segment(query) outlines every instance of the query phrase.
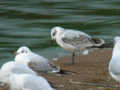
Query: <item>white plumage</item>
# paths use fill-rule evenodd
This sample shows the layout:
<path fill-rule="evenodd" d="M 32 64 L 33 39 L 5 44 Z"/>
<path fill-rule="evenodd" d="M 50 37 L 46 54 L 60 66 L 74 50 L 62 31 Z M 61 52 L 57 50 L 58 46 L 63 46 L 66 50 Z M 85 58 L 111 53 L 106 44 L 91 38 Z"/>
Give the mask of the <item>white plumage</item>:
<path fill-rule="evenodd" d="M 15 62 L 18 63 L 19 63 L 23 64 L 28 65 L 36 70 L 47 72 L 59 72 L 59 68 L 53 68 L 51 65 L 49 60 L 48 59 L 41 56 L 31 51 L 28 47 L 24 46 L 22 47 L 21 47 L 17 50 L 15 58 Z"/>
<path fill-rule="evenodd" d="M 115 39 L 115 43 L 112 54 L 112 57 L 109 64 L 109 72 L 113 79 L 114 79 L 119 82 L 120 82 L 120 37 L 118 38 L 117 36 Z"/>
<path fill-rule="evenodd" d="M 79 51 L 84 51 L 86 49 L 93 47 L 98 47 L 104 44 L 104 40 L 100 39 L 93 38 L 89 35 L 81 31 L 73 30 L 69 29 L 65 29 L 61 27 L 54 27 L 53 29 L 52 27 L 51 33 L 51 37 L 54 41 L 55 39 L 58 45 L 59 45 L 66 50 L 73 52 L 73 57 L 74 55 L 74 52 Z M 74 57 L 73 58 L 73 64 L 74 62 Z"/>
<path fill-rule="evenodd" d="M 47 80 L 40 76 L 37 76 L 29 74 L 12 74 L 10 78 L 10 90 L 53 90 L 47 81 Z"/>
<path fill-rule="evenodd" d="M 13 73 L 21 74 L 22 73 L 26 73 L 30 74 L 37 75 L 33 70 L 32 72 L 32 68 L 31 70 L 28 66 L 22 64 L 18 64 L 13 61 L 10 61 L 2 65 L 1 69 L 0 70 L 0 82 L 5 83 L 9 83 L 9 76 Z"/>
<path fill-rule="evenodd" d="M 114 42 L 115 40 L 115 43 L 112 54 L 112 57 L 109 64 L 109 72 L 112 78 L 117 81 L 119 86 L 117 87 L 120 87 L 120 37 L 115 37 Z"/>
<path fill-rule="evenodd" d="M 0 74 L 0 82 L 4 84 L 7 84 L 10 88 L 10 90 L 53 90 L 49 84 L 46 79 L 40 76 L 36 76 L 38 75 L 31 69 L 26 65 L 22 64 L 17 64 L 16 62 L 10 61 L 6 63 L 1 67 Z"/>

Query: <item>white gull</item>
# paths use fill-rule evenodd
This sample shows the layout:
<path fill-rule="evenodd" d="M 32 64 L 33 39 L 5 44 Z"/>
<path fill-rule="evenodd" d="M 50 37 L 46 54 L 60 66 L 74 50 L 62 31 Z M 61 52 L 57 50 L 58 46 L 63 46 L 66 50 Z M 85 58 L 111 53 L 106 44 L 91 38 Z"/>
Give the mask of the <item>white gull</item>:
<path fill-rule="evenodd" d="M 46 79 L 40 76 L 37 76 L 29 74 L 12 74 L 10 78 L 10 90 L 53 90 L 53 88 L 51 87 Z"/>
<path fill-rule="evenodd" d="M 96 38 L 93 38 L 89 35 L 81 31 L 69 29 L 66 29 L 62 27 L 56 26 L 57 27 L 53 27 L 51 30 L 51 38 L 54 40 L 56 40 L 57 44 L 66 50 L 73 52 L 72 60 L 72 64 L 74 64 L 75 52 L 84 51 L 84 49 L 86 54 L 86 50 L 90 49 L 92 47 L 99 47 L 105 43 L 104 40 Z"/>
<path fill-rule="evenodd" d="M 13 61 L 10 61 L 2 65 L 1 69 L 0 70 L 0 82 L 4 83 L 9 84 L 9 78 L 12 73 L 18 73 L 16 74 L 26 73 L 30 74 L 37 75 L 34 71 L 27 66 L 22 64 L 18 64 Z"/>
<path fill-rule="evenodd" d="M 59 67 L 55 67 L 55 65 L 53 68 L 53 64 L 52 66 L 50 61 L 51 60 L 49 60 L 46 58 L 37 54 L 37 53 L 32 52 L 27 46 L 23 46 L 21 47 L 16 51 L 15 62 L 18 63 L 27 65 L 33 69 L 39 71 L 47 72 L 54 73 L 61 71 L 60 70 L 60 68 Z"/>
<path fill-rule="evenodd" d="M 10 77 L 10 90 L 53 90 L 53 88 L 51 87 L 46 79 L 40 76 L 37 76 L 29 74 L 12 74 Z"/>
<path fill-rule="evenodd" d="M 18 64 L 15 62 L 11 61 L 9 62 L 8 62 L 4 64 L 3 65 L 0 70 L 0 82 L 4 84 L 5 84 L 10 87 L 10 90 L 53 90 L 51 86 L 50 86 L 48 82 L 45 78 L 41 76 L 37 76 L 37 74 L 31 69 L 26 65 L 22 64 Z"/>
<path fill-rule="evenodd" d="M 120 37 L 116 36 L 118 37 L 115 37 L 114 42 L 115 43 L 112 54 L 112 57 L 109 63 L 109 72 L 112 78 L 118 82 L 118 90 L 120 87 Z"/>

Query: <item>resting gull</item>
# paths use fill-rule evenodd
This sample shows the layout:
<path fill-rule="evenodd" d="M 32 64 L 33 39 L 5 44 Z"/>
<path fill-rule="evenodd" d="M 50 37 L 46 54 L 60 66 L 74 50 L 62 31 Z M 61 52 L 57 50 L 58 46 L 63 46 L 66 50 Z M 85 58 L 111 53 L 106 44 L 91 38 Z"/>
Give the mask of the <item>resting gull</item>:
<path fill-rule="evenodd" d="M 116 36 L 118 37 L 115 37 L 114 42 L 115 43 L 112 54 L 112 57 L 109 64 L 109 72 L 112 78 L 118 82 L 117 85 L 118 83 L 118 90 L 120 87 L 120 37 Z"/>
<path fill-rule="evenodd" d="M 49 59 L 48 61 L 48 59 L 33 52 L 26 46 L 23 46 L 19 48 L 16 53 L 15 60 L 16 63 L 19 63 L 27 65 L 33 69 L 34 70 L 46 72 L 52 73 L 56 73 L 60 71 L 60 67 L 56 67 L 52 65 L 51 64 Z"/>
<path fill-rule="evenodd" d="M 10 90 L 53 90 L 53 89 L 50 85 L 46 79 L 40 76 L 36 76 L 31 74 L 12 74 L 10 77 L 9 82 L 10 80 Z"/>
<path fill-rule="evenodd" d="M 17 64 L 16 62 L 10 61 L 4 64 L 3 65 L 0 70 L 0 81 L 3 86 L 4 84 L 10 87 L 10 90 L 53 90 L 51 86 L 50 86 L 48 82 L 45 78 L 41 76 L 37 76 L 37 74 L 31 69 L 26 65 L 22 64 Z"/>
<path fill-rule="evenodd" d="M 51 36 L 52 40 L 56 40 L 57 44 L 59 45 L 66 50 L 73 52 L 72 60 L 72 64 L 76 63 L 75 62 L 74 60 L 75 58 L 75 52 L 77 52 L 87 50 L 93 47 L 99 47 L 105 43 L 104 40 L 96 38 L 93 38 L 89 35 L 81 31 L 74 30 L 70 29 L 66 29 L 62 27 L 56 26 L 55 28 L 54 26 L 51 30 Z"/>
<path fill-rule="evenodd" d="M 1 69 L 0 70 L 0 82 L 2 83 L 9 84 L 9 76 L 12 74 L 10 73 L 15 73 L 19 74 L 24 73 L 35 75 L 37 75 L 34 71 L 27 66 L 22 64 L 17 64 L 17 63 L 13 61 L 10 61 L 2 65 Z"/>

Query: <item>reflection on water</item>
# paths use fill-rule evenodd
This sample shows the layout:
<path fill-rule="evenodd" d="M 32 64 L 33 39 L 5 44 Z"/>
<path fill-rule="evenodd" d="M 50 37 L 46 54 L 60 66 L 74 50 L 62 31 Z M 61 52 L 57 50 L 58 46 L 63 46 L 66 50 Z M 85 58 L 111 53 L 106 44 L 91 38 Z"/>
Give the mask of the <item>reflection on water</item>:
<path fill-rule="evenodd" d="M 54 26 L 62 26 L 66 28 L 77 29 L 81 30 L 87 33 L 96 37 L 100 37 L 107 40 L 107 43 L 112 42 L 113 38 L 117 35 L 120 35 L 120 29 L 119 31 L 120 23 L 120 1 L 118 0 L 109 0 L 111 1 L 105 0 L 104 1 L 98 0 L 1 0 L 0 3 L 0 62 L 2 63 L 9 60 L 13 60 L 14 56 L 12 53 L 14 51 L 20 46 L 22 45 L 26 45 L 30 47 L 34 51 L 44 56 L 51 58 L 53 57 L 65 55 L 66 52 L 62 49 L 55 45 L 52 46 L 50 43 L 50 29 Z"/>

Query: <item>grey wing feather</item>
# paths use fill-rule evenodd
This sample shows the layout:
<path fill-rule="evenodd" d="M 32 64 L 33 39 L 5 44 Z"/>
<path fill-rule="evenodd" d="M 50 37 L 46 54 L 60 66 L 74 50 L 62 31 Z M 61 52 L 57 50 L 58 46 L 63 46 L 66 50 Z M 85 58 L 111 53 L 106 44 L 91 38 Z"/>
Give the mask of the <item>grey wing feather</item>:
<path fill-rule="evenodd" d="M 52 66 L 50 62 L 47 58 L 40 56 L 36 54 L 32 56 L 35 56 L 33 57 L 32 58 L 31 62 L 29 62 L 29 68 L 30 66 L 33 70 L 37 71 L 46 72 L 54 72 L 55 73 L 60 71 L 58 67 L 56 67 L 56 68 Z M 34 58 L 34 59 L 33 60 L 33 58 Z"/>
<path fill-rule="evenodd" d="M 64 31 L 64 36 L 69 38 L 78 37 L 81 35 L 85 36 L 90 38 L 91 36 L 81 31 L 73 30 L 68 29 Z"/>
<path fill-rule="evenodd" d="M 49 63 L 45 62 L 38 62 L 40 63 L 36 62 L 30 62 L 29 65 L 33 70 L 37 71 L 41 71 L 46 72 L 52 69 L 52 68 Z"/>
<path fill-rule="evenodd" d="M 89 47 L 93 46 L 92 42 L 91 41 L 91 36 L 90 36 L 85 33 L 77 31 L 68 31 L 66 32 L 65 32 L 62 38 L 62 39 L 64 42 L 65 43 L 72 45 L 78 48 L 85 47 Z"/>
<path fill-rule="evenodd" d="M 29 66 L 35 70 L 43 71 L 47 71 L 51 69 L 52 68 L 49 63 L 49 60 L 48 59 L 38 55 L 38 54 L 33 53 L 33 56 L 32 54 L 30 59 L 32 60 L 29 62 Z"/>

